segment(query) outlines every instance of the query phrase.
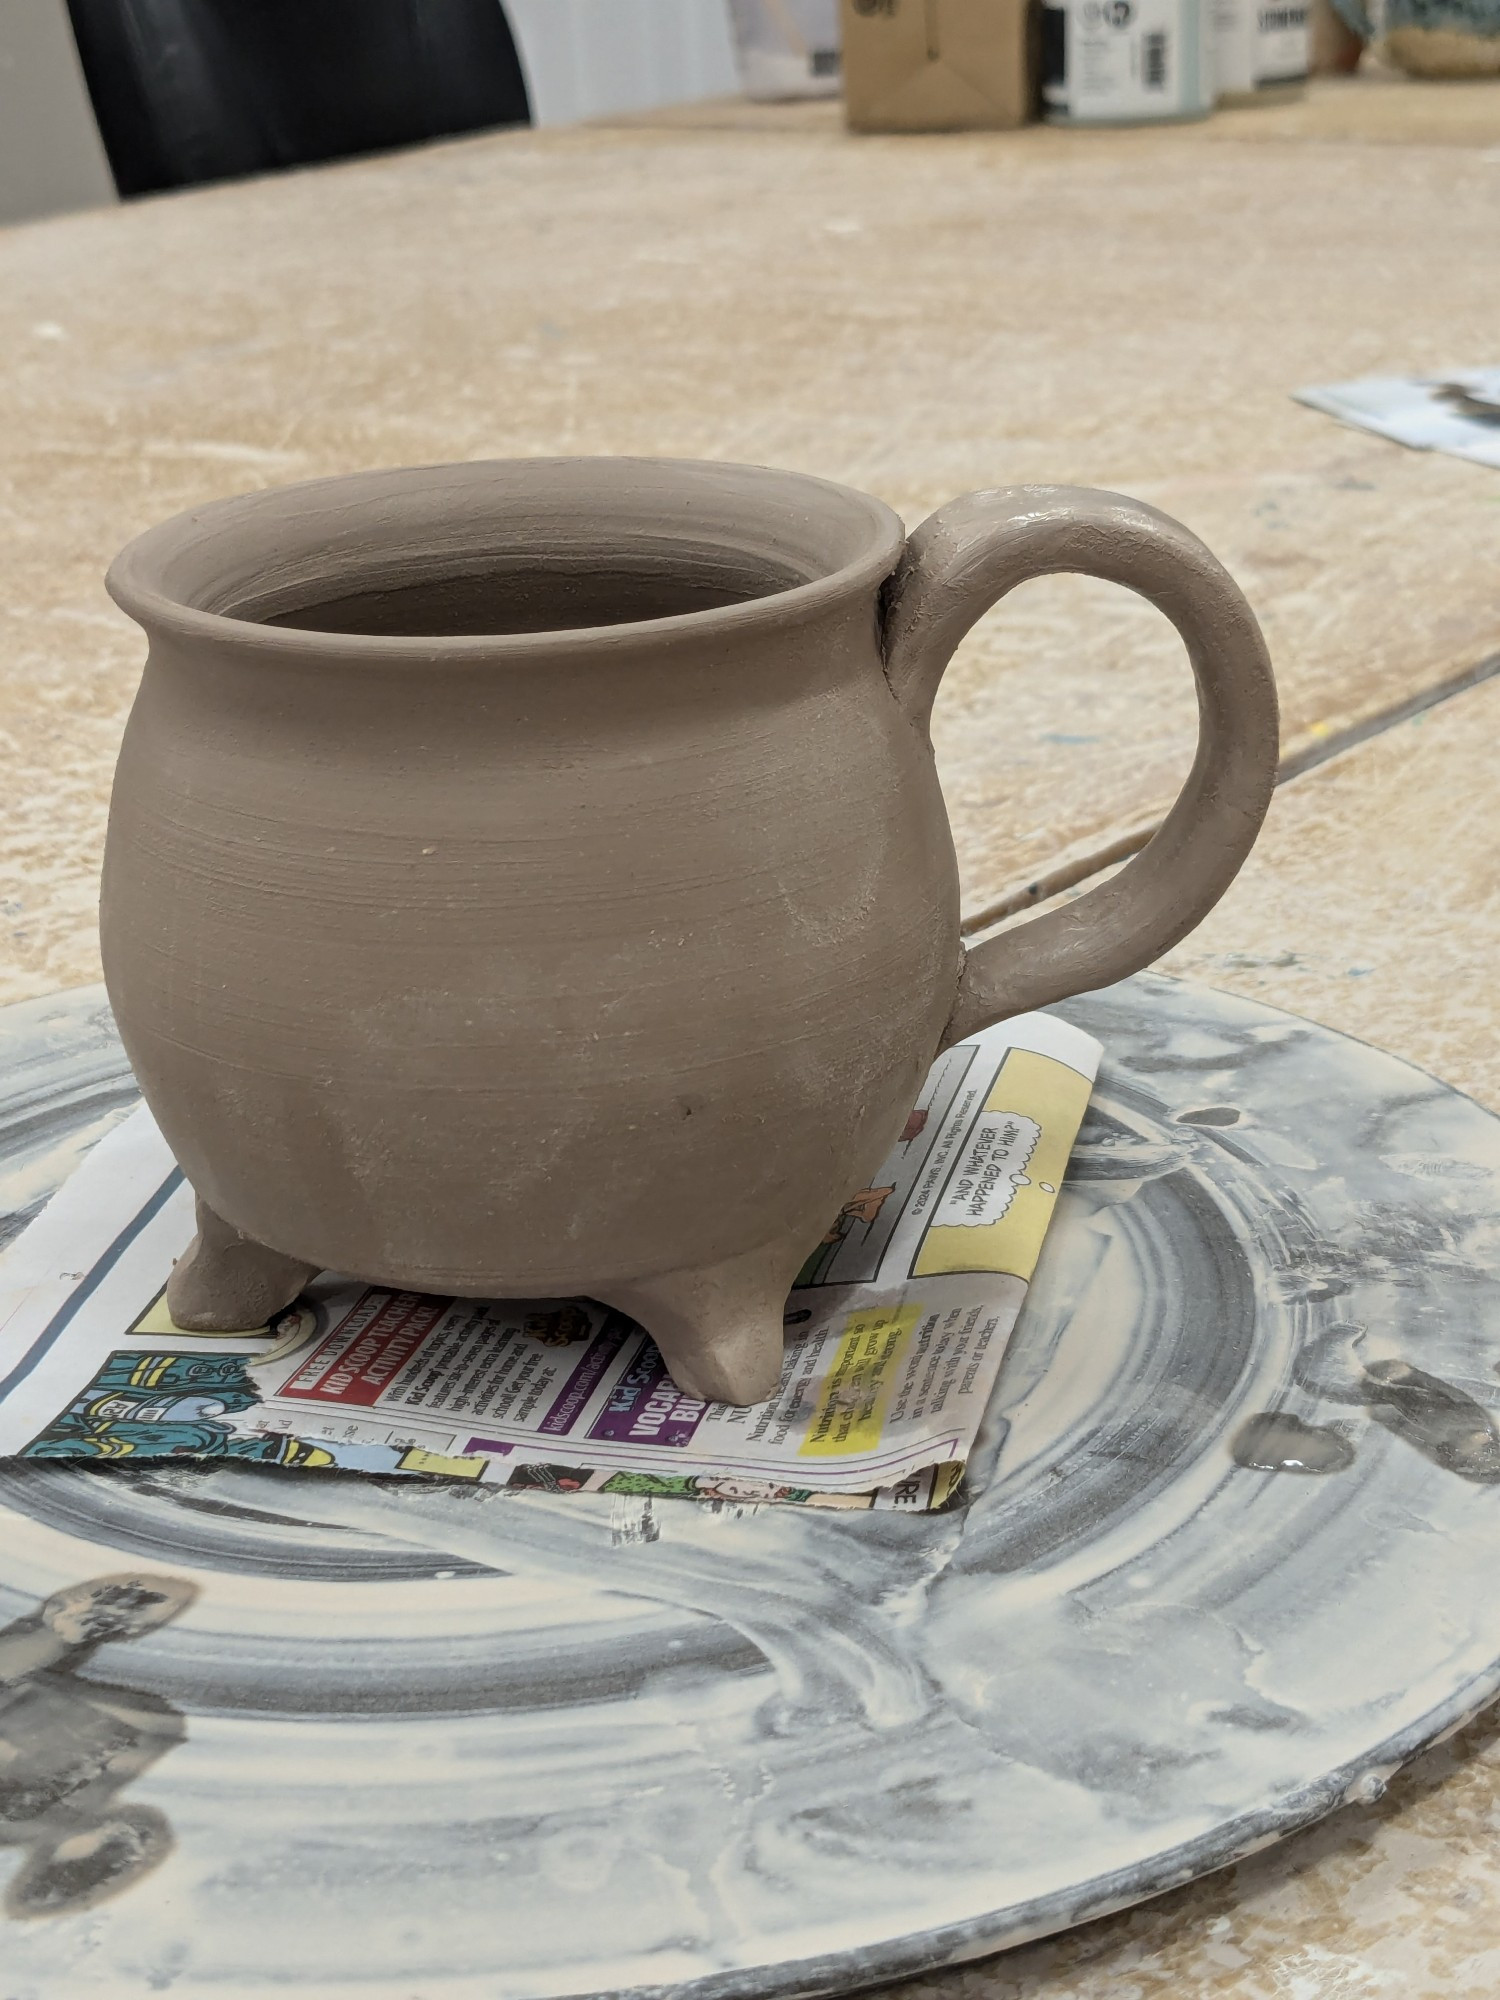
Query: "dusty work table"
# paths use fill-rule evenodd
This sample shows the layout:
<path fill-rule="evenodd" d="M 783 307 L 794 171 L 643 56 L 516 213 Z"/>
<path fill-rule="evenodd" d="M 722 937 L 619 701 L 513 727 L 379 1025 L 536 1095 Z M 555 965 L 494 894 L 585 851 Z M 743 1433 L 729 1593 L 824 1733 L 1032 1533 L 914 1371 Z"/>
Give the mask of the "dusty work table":
<path fill-rule="evenodd" d="M 1500 687 L 1483 684 L 1500 653 L 1500 475 L 1353 434 L 1289 400 L 1300 384 L 1496 360 L 1492 282 L 1500 244 L 1500 86 L 1432 87 L 1363 80 L 1321 87 L 1308 102 L 1173 131 L 850 140 L 826 106 L 767 111 L 732 105 L 573 131 L 518 133 L 55 220 L 0 234 L 3 651 L 0 655 L 0 999 L 97 979 L 94 900 L 110 774 L 142 643 L 102 595 L 102 568 L 124 539 L 170 512 L 232 491 L 369 465 L 529 453 L 640 452 L 752 459 L 800 468 L 875 490 L 914 521 L 963 489 L 1031 480 L 1108 485 L 1153 500 L 1201 533 L 1240 578 L 1263 620 L 1279 673 L 1292 766 L 1258 856 L 1227 901 L 1172 965 L 1386 1044 L 1500 1108 L 1493 994 L 1500 953 L 1495 753 Z M 1499 1725 L 1484 1720 L 1401 1778 L 1378 1808 L 1348 1812 L 1228 1873 L 1061 1939 L 900 1989 L 1034 2000 L 1490 1994 L 1500 1980 Z M 1177 643 L 1152 611 L 1095 583 L 1055 580 L 1029 586 L 974 634 L 950 672 L 934 726 L 974 927 L 1083 880 L 1149 827 L 1187 765 L 1195 716 Z"/>

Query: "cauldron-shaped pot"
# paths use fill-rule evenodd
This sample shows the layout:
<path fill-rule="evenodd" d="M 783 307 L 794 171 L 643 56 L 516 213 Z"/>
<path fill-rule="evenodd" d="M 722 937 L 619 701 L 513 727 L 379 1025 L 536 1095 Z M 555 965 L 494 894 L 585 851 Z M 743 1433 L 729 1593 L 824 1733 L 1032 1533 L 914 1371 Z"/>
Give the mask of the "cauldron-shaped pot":
<path fill-rule="evenodd" d="M 608 458 L 477 463 L 329 479 L 207 506 L 146 533 L 113 564 L 109 588 L 150 637 L 149 659 L 118 759 L 100 913 L 107 988 L 143 1092 L 198 1196 L 199 1233 L 168 1287 L 176 1323 L 203 1331 L 259 1324 L 323 1267 L 402 1288 L 472 1296 L 590 1295 L 638 1318 L 690 1394 L 750 1402 L 776 1385 L 785 1291 L 823 1227 L 886 1154 L 938 1050 L 986 1023 L 1122 977 L 1173 945 L 1219 897 L 1252 844 L 1273 784 L 1277 734 L 1273 682 L 1257 624 L 1231 579 L 1189 533 L 1151 508 L 1108 494 L 1042 487 L 976 494 L 945 507 L 912 536 L 881 501 L 816 479 L 761 468 Z M 963 954 L 955 860 L 926 725 L 941 669 L 972 620 L 1020 580 L 1062 568 L 1113 578 L 1152 599 L 1180 629 L 1199 685 L 1200 751 L 1182 796 L 1151 844 L 1105 887 Z"/>

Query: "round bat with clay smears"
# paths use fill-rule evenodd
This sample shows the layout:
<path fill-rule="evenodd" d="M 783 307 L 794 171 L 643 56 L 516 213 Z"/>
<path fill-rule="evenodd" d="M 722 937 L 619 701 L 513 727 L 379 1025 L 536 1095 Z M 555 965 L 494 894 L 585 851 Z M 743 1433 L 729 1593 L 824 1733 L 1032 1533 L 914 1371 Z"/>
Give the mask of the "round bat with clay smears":
<path fill-rule="evenodd" d="M 911 535 L 881 501 L 807 476 L 725 464 L 601 458 L 480 463 L 361 474 L 233 499 L 180 516 L 131 543 L 110 569 L 109 588 L 151 643 L 115 774 L 100 921 L 107 988 L 142 1090 L 198 1196 L 198 1234 L 168 1286 L 176 1323 L 203 1332 L 264 1324 L 320 1268 L 432 1294 L 595 1297 L 641 1322 L 686 1393 L 746 1404 L 776 1387 L 787 1288 L 819 1235 L 890 1150 L 936 1053 L 986 1024 L 1125 977 L 1174 945 L 1221 896 L 1252 846 L 1275 780 L 1278 717 L 1270 664 L 1254 617 L 1228 574 L 1189 532 L 1151 507 L 1108 493 L 1042 486 L 975 493 L 945 506 Z M 1156 603 L 1181 632 L 1198 685 L 1201 736 L 1191 775 L 1161 830 L 1121 874 L 1067 906 L 963 954 L 955 859 L 926 724 L 943 667 L 973 621 L 1022 580 L 1065 569 L 1113 579 Z"/>

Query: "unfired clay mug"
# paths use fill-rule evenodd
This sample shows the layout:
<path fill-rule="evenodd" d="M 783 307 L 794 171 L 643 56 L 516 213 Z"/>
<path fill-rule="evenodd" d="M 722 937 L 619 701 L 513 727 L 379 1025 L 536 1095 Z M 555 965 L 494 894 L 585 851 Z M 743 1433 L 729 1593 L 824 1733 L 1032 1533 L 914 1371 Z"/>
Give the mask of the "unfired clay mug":
<path fill-rule="evenodd" d="M 440 1295 L 597 1297 L 644 1323 L 686 1392 L 745 1403 L 776 1386 L 785 1294 L 808 1249 L 891 1147 L 936 1053 L 983 1025 L 1129 975 L 1177 942 L 1221 896 L 1252 845 L 1274 782 L 1278 712 L 1265 644 L 1239 589 L 1194 536 L 1147 505 L 1081 488 L 1016 488 L 957 499 L 910 535 L 881 501 L 807 476 L 726 464 L 606 459 L 477 463 L 334 478 L 209 505 L 146 533 L 116 560 L 108 587 L 150 636 L 149 659 L 119 754 L 100 912 L 108 992 L 144 1094 L 199 1197 L 199 1230 L 167 1293 L 178 1325 L 208 1331 L 262 1324 L 319 1268 Z M 1060 910 L 963 953 L 955 859 L 926 725 L 942 669 L 972 621 L 1023 579 L 1065 569 L 1115 580 L 1159 605 L 1184 638 L 1198 686 L 1201 740 L 1188 783 L 1156 838 L 1116 877 Z"/>

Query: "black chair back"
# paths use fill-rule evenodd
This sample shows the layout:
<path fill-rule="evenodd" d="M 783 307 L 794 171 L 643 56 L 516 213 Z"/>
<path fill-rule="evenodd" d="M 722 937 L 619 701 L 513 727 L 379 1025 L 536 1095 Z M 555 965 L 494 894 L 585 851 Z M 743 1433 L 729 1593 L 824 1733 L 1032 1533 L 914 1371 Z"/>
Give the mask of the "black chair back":
<path fill-rule="evenodd" d="M 525 78 L 500 0 L 69 0 L 70 16 L 100 131 L 120 194 L 127 196 L 382 150 L 491 127 L 531 122 Z"/>

